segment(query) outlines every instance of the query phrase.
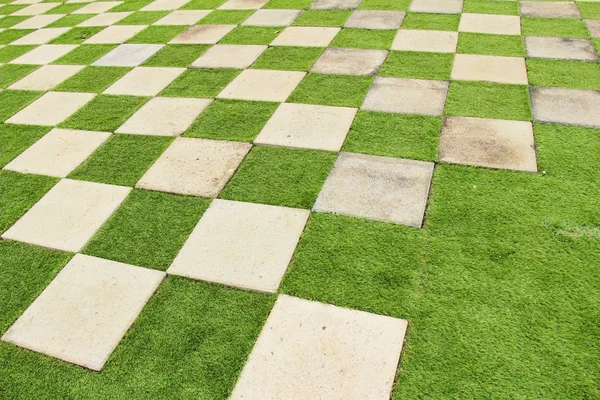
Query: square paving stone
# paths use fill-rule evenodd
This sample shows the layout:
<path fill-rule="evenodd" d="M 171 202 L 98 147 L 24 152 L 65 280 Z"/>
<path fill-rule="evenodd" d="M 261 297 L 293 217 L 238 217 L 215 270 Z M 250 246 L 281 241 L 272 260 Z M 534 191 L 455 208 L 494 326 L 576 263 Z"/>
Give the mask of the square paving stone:
<path fill-rule="evenodd" d="M 231 396 L 232 400 L 245 399 L 285 399 L 292 400 L 315 399 L 351 399 L 388 400 L 390 396 L 408 323 L 404 320 L 329 305 L 288 296 L 282 294 L 278 298 L 240 376 Z"/>
<path fill-rule="evenodd" d="M 29 125 L 54 126 L 62 122 L 95 97 L 96 94 L 86 93 L 52 92 L 48 92 L 7 120 L 6 123 Z"/>
<path fill-rule="evenodd" d="M 355 108 L 285 103 L 280 105 L 254 141 L 258 144 L 278 145 L 280 146 L 339 151 L 345 139 L 357 111 Z"/>
<path fill-rule="evenodd" d="M 596 20 L 585 20 L 586 25 L 590 33 L 593 38 L 600 38 L 600 19 Z"/>
<path fill-rule="evenodd" d="M 13 16 L 32 16 L 36 15 L 43 14 L 50 10 L 58 5 L 57 3 L 41 3 L 39 4 L 33 4 L 26 7 L 11 14 Z"/>
<path fill-rule="evenodd" d="M 441 81 L 410 79 L 377 77 L 374 83 L 370 89 L 361 108 L 367 110 L 399 113 L 408 114 L 419 114 L 436 116 L 442 114 L 448 89 L 448 83 Z"/>
<path fill-rule="evenodd" d="M 249 67 L 267 48 L 267 46 L 259 45 L 220 45 L 218 44 L 213 46 L 192 63 L 192 66 L 203 68 L 231 68 L 244 69 Z"/>
<path fill-rule="evenodd" d="M 325 51 L 313 66 L 311 71 L 326 74 L 363 75 L 372 75 L 376 73 L 381 65 L 386 59 L 388 52 L 383 50 L 373 50 L 342 48 L 328 48 Z"/>
<path fill-rule="evenodd" d="M 219 41 L 236 27 L 236 25 L 197 25 L 189 28 L 174 38 L 168 43 L 175 44 L 214 44 Z"/>
<path fill-rule="evenodd" d="M 86 27 L 107 26 L 112 25 L 132 14 L 131 12 L 116 12 L 112 13 L 104 13 L 96 15 L 91 18 L 84 21 L 76 26 L 82 27 Z"/>
<path fill-rule="evenodd" d="M 147 27 L 144 25 L 112 25 L 114 26 L 109 26 L 88 39 L 83 43 L 88 44 L 119 44 L 125 42 Z"/>
<path fill-rule="evenodd" d="M 89 256 L 78 254 L 63 268 L 49 285 L 2 337 L 4 341 L 97 371 L 101 370 L 109 357 L 155 291 L 165 275 L 165 273 Z"/>
<path fill-rule="evenodd" d="M 40 15 L 34 16 L 23 21 L 13 26 L 12 25 L 12 29 L 39 29 L 44 27 L 50 24 L 63 17 L 65 15 L 58 14 L 50 15 Z"/>
<path fill-rule="evenodd" d="M 361 10 L 355 10 L 344 24 L 344 27 L 349 28 L 376 29 L 399 29 L 402 22 L 405 16 L 405 12 L 395 11 L 362 10 Z"/>
<path fill-rule="evenodd" d="M 216 98 L 222 98 L 265 101 L 276 101 L 281 102 L 285 101 L 297 86 L 306 74 L 305 72 L 295 71 L 257 70 L 251 70 L 247 69 L 238 75 Z"/>
<path fill-rule="evenodd" d="M 600 91 L 570 89 L 564 88 L 532 87 L 530 91 L 532 103 L 533 116 L 536 121 L 596 127 L 600 127 Z"/>
<path fill-rule="evenodd" d="M 74 65 L 45 65 L 31 73 L 9 87 L 8 89 L 17 90 L 31 90 L 46 91 L 51 89 L 72 76 L 84 68 L 84 66 Z"/>
<path fill-rule="evenodd" d="M 113 8 L 122 3 L 123 2 L 117 1 L 105 1 L 103 2 L 94 2 L 87 5 L 72 12 L 72 14 L 98 14 L 106 12 Z"/>
<path fill-rule="evenodd" d="M 165 11 L 174 10 L 178 9 L 190 1 L 191 0 L 156 0 L 142 8 L 141 11 Z"/>
<path fill-rule="evenodd" d="M 463 7 L 463 0 L 446 0 L 442 1 L 438 0 L 412 0 L 409 10 L 412 12 L 430 13 L 449 14 L 461 14 Z"/>
<path fill-rule="evenodd" d="M 598 57 L 595 50 L 594 46 L 590 40 L 586 39 L 565 38 L 537 37 L 529 36 L 525 38 L 525 46 L 528 57 L 535 58 L 565 59 L 570 60 L 598 61 Z"/>
<path fill-rule="evenodd" d="M 153 24 L 156 25 L 168 25 L 172 26 L 181 25 L 193 25 L 203 18 L 211 12 L 210 10 L 177 10 L 170 13 Z"/>
<path fill-rule="evenodd" d="M 54 39 L 60 36 L 70 30 L 72 28 L 46 28 L 42 29 L 39 29 L 27 35 L 16 40 L 11 43 L 13 45 L 36 45 L 45 44 Z"/>
<path fill-rule="evenodd" d="M 249 18 L 244 21 L 241 25 L 258 26 L 289 26 L 300 14 L 302 10 L 268 9 L 261 9 L 252 14 Z"/>
<path fill-rule="evenodd" d="M 419 51 L 424 52 L 449 53 L 455 53 L 458 40 L 458 32 L 425 30 L 411 30 L 401 29 L 398 32 L 392 44 L 391 50 Z"/>
<path fill-rule="evenodd" d="M 271 46 L 287 46 L 310 47 L 327 47 L 331 42 L 340 30 L 340 28 L 332 27 L 288 27 L 280 34 L 275 38 L 271 44 Z"/>
<path fill-rule="evenodd" d="M 520 16 L 503 15 L 480 14 L 462 13 L 459 26 L 459 32 L 484 33 L 489 34 L 521 35 Z"/>
<path fill-rule="evenodd" d="M 41 45 L 9 62 L 12 64 L 26 64 L 41 65 L 50 63 L 58 59 L 76 48 L 76 45 Z"/>
<path fill-rule="evenodd" d="M 275 293 L 290 261 L 310 213 L 309 210 L 215 199 L 204 214 L 166 273 L 248 289 Z"/>
<path fill-rule="evenodd" d="M 461 54 L 456 54 L 454 60 L 451 76 L 452 80 L 485 81 L 513 84 L 528 84 L 527 72 L 524 58 L 518 57 L 511 57 L 480 55 Z"/>
<path fill-rule="evenodd" d="M 392 222 L 421 228 L 434 167 L 432 162 L 419 161 L 396 158 L 348 153 L 340 153 L 338 158 L 315 203 L 314 211 L 347 215 L 388 222 Z"/>
<path fill-rule="evenodd" d="M 465 117 L 446 117 L 442 131 L 439 146 L 439 160 L 443 162 L 503 169 L 508 169 L 533 172 L 537 172 L 537 166 L 533 131 L 531 122 Z"/>
<path fill-rule="evenodd" d="M 223 10 L 246 10 L 259 9 L 266 4 L 269 0 L 229 0 L 225 2 L 225 3 L 218 7 L 218 9 Z"/>
<path fill-rule="evenodd" d="M 70 252 L 79 252 L 82 248 L 119 206 L 132 188 L 64 179 L 58 183 L 20 219 L 1 236 L 5 239 L 10 239 Z"/>
<path fill-rule="evenodd" d="M 136 186 L 138 188 L 205 197 L 216 197 L 231 177 L 252 146 L 248 143 L 210 140 L 206 139 L 177 138 L 138 182 Z"/>
<path fill-rule="evenodd" d="M 184 132 L 204 109 L 213 101 L 208 99 L 177 98 L 157 97 L 149 101 L 120 127 L 114 132 L 121 133 L 162 136 L 177 136 Z"/>
<path fill-rule="evenodd" d="M 48 133 L 4 167 L 4 169 L 25 173 L 44 175 L 59 177 L 65 177 L 84 161 L 109 137 L 111 133 L 70 130 L 55 128 Z"/>
<path fill-rule="evenodd" d="M 579 10 L 574 2 L 555 2 L 525 1 L 521 1 L 520 6 L 521 16 L 526 17 L 557 18 L 581 18 Z"/>
<path fill-rule="evenodd" d="M 336 10 L 353 9 L 357 8 L 360 4 L 362 0 L 314 0 L 310 6 L 310 9 L 331 10 Z"/>
<path fill-rule="evenodd" d="M 104 91 L 104 94 L 130 95 L 141 96 L 155 96 L 170 84 L 174 80 L 186 70 L 185 68 L 149 67 L 138 67 L 133 69 Z"/>
<path fill-rule="evenodd" d="M 122 44 L 117 47 L 93 63 L 92 65 L 97 66 L 138 66 L 161 49 L 165 45 L 157 44 Z"/>

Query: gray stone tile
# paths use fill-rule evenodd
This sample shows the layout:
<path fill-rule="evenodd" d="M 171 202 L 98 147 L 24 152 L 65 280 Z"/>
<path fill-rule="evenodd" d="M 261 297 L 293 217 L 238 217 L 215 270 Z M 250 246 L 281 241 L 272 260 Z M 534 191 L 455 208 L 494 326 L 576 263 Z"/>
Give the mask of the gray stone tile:
<path fill-rule="evenodd" d="M 240 45 L 216 44 L 209 49 L 196 60 L 192 64 L 193 67 L 206 68 L 229 68 L 244 69 L 249 67 L 267 48 L 267 46 L 261 45 Z"/>
<path fill-rule="evenodd" d="M 91 65 L 98 66 L 129 66 L 133 67 L 139 65 L 161 49 L 164 45 L 156 44 L 122 44 L 117 47 L 96 61 Z"/>
<path fill-rule="evenodd" d="M 306 74 L 305 72 L 293 71 L 259 70 L 246 69 L 235 78 L 216 98 L 220 98 L 281 102 L 285 101 L 297 86 Z"/>
<path fill-rule="evenodd" d="M 271 42 L 271 46 L 287 46 L 310 47 L 327 47 L 331 42 L 340 30 L 340 28 L 334 27 L 287 27 Z"/>
<path fill-rule="evenodd" d="M 586 25 L 588 30 L 590 33 L 591 37 L 596 38 L 600 38 L 600 19 L 595 19 L 593 20 L 585 20 Z"/>
<path fill-rule="evenodd" d="M 462 12 L 463 4 L 463 0 L 446 0 L 442 1 L 438 0 L 412 0 L 409 11 L 414 12 L 435 13 L 439 13 L 458 14 Z"/>
<path fill-rule="evenodd" d="M 311 71 L 319 73 L 328 74 L 363 75 L 374 75 L 379 69 L 381 65 L 385 60 L 387 56 L 387 51 L 381 50 L 351 49 L 353 48 L 328 48 L 324 52 L 313 66 Z"/>
<path fill-rule="evenodd" d="M 354 9 L 359 6 L 362 0 L 314 0 L 310 6 L 310 9 L 331 10 L 335 10 Z"/>
<path fill-rule="evenodd" d="M 482 81 L 486 81 L 511 84 L 528 84 L 528 80 L 525 62 L 525 59 L 520 57 L 511 57 L 480 55 L 462 54 L 456 54 L 454 60 L 453 68 L 451 74 L 452 80 Z"/>
<path fill-rule="evenodd" d="M 458 38 L 458 32 L 426 30 L 414 30 L 402 29 L 398 31 L 390 49 L 395 50 L 444 53 L 456 53 Z"/>
<path fill-rule="evenodd" d="M 48 92 L 10 118 L 5 122 L 15 124 L 32 125 L 53 126 L 57 125 L 65 120 L 95 97 L 95 94 L 87 93 L 53 92 Z"/>
<path fill-rule="evenodd" d="M 595 127 L 600 127 L 600 91 L 571 89 L 563 88 L 537 87 L 530 88 L 533 116 L 536 121 Z"/>
<path fill-rule="evenodd" d="M 405 16 L 405 12 L 397 11 L 360 10 L 355 10 L 344 24 L 344 27 L 349 28 L 376 29 L 399 29 L 402 22 Z"/>
<path fill-rule="evenodd" d="M 259 26 L 289 26 L 300 14 L 302 10 L 269 9 L 259 9 L 240 25 Z"/>
<path fill-rule="evenodd" d="M 226 35 L 234 29 L 237 25 L 196 25 L 189 28 L 173 39 L 168 43 L 173 44 L 214 44 L 221 40 Z"/>
<path fill-rule="evenodd" d="M 574 2 L 557 2 L 535 1 L 520 1 L 520 6 L 521 16 L 526 17 L 557 18 L 581 18 L 579 10 Z"/>
<path fill-rule="evenodd" d="M 182 73 L 187 69 L 183 68 L 153 67 L 137 67 L 130 71 L 114 83 L 102 93 L 107 94 L 141 96 L 155 96 L 165 88 Z"/>
<path fill-rule="evenodd" d="M 570 60 L 597 61 L 598 59 L 594 46 L 590 40 L 586 39 L 563 38 L 543 37 L 535 37 L 529 36 L 525 38 L 525 45 L 528 57 L 535 58 L 563 59 Z"/>
<path fill-rule="evenodd" d="M 494 34 L 517 35 L 521 35 L 520 16 L 504 15 L 480 14 L 462 13 L 460 23 L 458 28 L 459 32 L 464 32 Z"/>

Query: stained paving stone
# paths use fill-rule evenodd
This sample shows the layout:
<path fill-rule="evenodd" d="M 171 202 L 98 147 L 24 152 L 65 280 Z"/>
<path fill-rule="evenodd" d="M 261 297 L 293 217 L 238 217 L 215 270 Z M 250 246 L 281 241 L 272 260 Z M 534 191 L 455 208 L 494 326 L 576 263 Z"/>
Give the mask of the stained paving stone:
<path fill-rule="evenodd" d="M 117 6 L 123 3 L 119 1 L 104 1 L 102 2 L 94 2 L 87 5 L 72 12 L 72 14 L 97 14 L 104 13 Z"/>
<path fill-rule="evenodd" d="M 448 89 L 448 82 L 425 80 L 377 77 L 369 91 L 361 108 L 367 110 L 400 113 L 406 114 L 441 115 L 443 111 Z"/>
<path fill-rule="evenodd" d="M 43 14 L 59 5 L 56 3 L 40 3 L 38 4 L 32 4 L 26 7 L 11 14 L 13 16 L 32 16 L 36 15 Z"/>
<path fill-rule="evenodd" d="M 167 11 L 174 10 L 178 9 L 189 2 L 191 0 L 156 0 L 144 7 L 139 11 Z"/>
<path fill-rule="evenodd" d="M 145 96 L 152 96 L 156 95 L 169 85 L 175 79 L 187 69 L 183 68 L 149 67 L 137 67 L 126 74 L 104 91 L 105 94 Z"/>
<path fill-rule="evenodd" d="M 95 94 L 87 93 L 53 92 L 48 92 L 7 120 L 6 123 L 29 125 L 54 126 L 62 122 L 95 97 Z"/>
<path fill-rule="evenodd" d="M 453 14 L 457 14 L 462 12 L 463 4 L 463 0 L 446 0 L 442 1 L 436 0 L 412 0 L 410 6 L 409 11 L 414 12 L 432 13 Z"/>
<path fill-rule="evenodd" d="M 59 14 L 49 14 L 47 15 L 39 15 L 31 17 L 11 27 L 11 29 L 37 29 L 42 28 L 56 21 L 65 15 Z"/>
<path fill-rule="evenodd" d="M 119 44 L 128 40 L 147 27 L 144 25 L 112 25 L 114 26 L 109 26 L 88 39 L 83 43 L 87 44 Z"/>
<path fill-rule="evenodd" d="M 596 19 L 598 20 L 585 20 L 586 25 L 588 30 L 589 30 L 591 37 L 596 38 L 600 38 L 600 19 Z"/>
<path fill-rule="evenodd" d="M 333 10 L 354 9 L 359 6 L 362 0 L 314 0 L 310 6 L 311 9 L 326 10 Z"/>
<path fill-rule="evenodd" d="M 493 34 L 516 35 L 521 35 L 520 16 L 484 14 L 480 14 L 462 13 L 459 26 L 459 32 L 467 32 Z"/>
<path fill-rule="evenodd" d="M 266 4 L 269 0 L 229 0 L 225 2 L 225 3 L 218 7 L 218 9 L 225 10 L 246 10 L 259 9 Z"/>
<path fill-rule="evenodd" d="M 25 64 L 42 65 L 50 63 L 65 55 L 76 48 L 76 45 L 41 45 L 11 61 L 10 64 Z"/>
<path fill-rule="evenodd" d="M 174 38 L 168 43 L 175 44 L 215 44 L 236 27 L 236 25 L 197 25 L 189 28 Z"/>
<path fill-rule="evenodd" d="M 385 400 L 389 399 L 408 324 L 405 320 L 337 307 L 280 294 L 240 376 L 231 396 L 232 400 L 245 399 L 286 399 L 291 400 L 312 399 Z"/>
<path fill-rule="evenodd" d="M 386 59 L 388 52 L 383 50 L 373 50 L 342 48 L 328 48 L 324 52 L 313 66 L 311 71 L 314 72 L 326 74 L 367 75 L 373 75 L 378 71 L 381 65 Z"/>
<path fill-rule="evenodd" d="M 536 121 L 596 127 L 600 127 L 600 91 L 571 89 L 565 88 L 535 87 L 530 88 L 533 116 Z"/>
<path fill-rule="evenodd" d="M 94 370 L 100 371 L 114 350 L 165 276 L 163 272 L 134 266 L 80 254 L 76 254 L 55 278 L 4 335 L 1 340 Z"/>
<path fill-rule="evenodd" d="M 31 90 L 46 91 L 51 89 L 72 76 L 84 68 L 84 66 L 78 65 L 44 65 L 10 86 L 9 89 L 14 90 Z"/>
<path fill-rule="evenodd" d="M 306 74 L 304 72 L 294 71 L 258 70 L 251 70 L 247 69 L 241 73 L 226 87 L 218 94 L 217 98 L 223 98 L 247 100 L 270 101 L 282 102 L 286 100 Z"/>
<path fill-rule="evenodd" d="M 300 14 L 302 10 L 270 9 L 262 9 L 258 10 L 242 23 L 242 25 L 257 26 L 289 26 Z"/>
<path fill-rule="evenodd" d="M 513 84 L 528 84 L 527 72 L 524 58 L 465 54 L 456 54 L 451 75 L 452 80 L 485 81 Z"/>
<path fill-rule="evenodd" d="M 122 44 L 115 48 L 92 64 L 95 66 L 118 66 L 131 67 L 138 66 L 161 49 L 164 46 L 160 44 Z"/>
<path fill-rule="evenodd" d="M 4 169 L 25 173 L 44 175 L 59 177 L 65 177 L 84 161 L 109 137 L 111 133 L 60 129 L 55 128 L 44 136 L 4 167 Z"/>
<path fill-rule="evenodd" d="M 288 46 L 311 47 L 324 47 L 328 46 L 340 30 L 340 28 L 330 27 L 286 27 L 271 43 L 272 46 Z"/>
<path fill-rule="evenodd" d="M 193 25 L 199 21 L 211 12 L 210 10 L 177 10 L 170 13 L 153 24 L 156 25 Z"/>
<path fill-rule="evenodd" d="M 349 153 L 340 153 L 337 160 L 318 197 L 314 206 L 314 211 L 347 215 L 387 222 L 392 222 L 417 227 L 421 227 L 425 210 L 434 164 L 430 162 L 418 161 L 387 157 Z"/>
<path fill-rule="evenodd" d="M 13 45 L 36 45 L 45 44 L 58 37 L 70 30 L 70 28 L 44 28 L 31 32 L 31 33 L 16 40 L 11 43 Z"/>
<path fill-rule="evenodd" d="M 212 99 L 173 98 L 157 97 L 152 99 L 141 108 L 119 128 L 114 132 L 121 133 L 162 136 L 177 136 L 183 133 L 206 107 L 211 103 Z"/>
<path fill-rule="evenodd" d="M 349 28 L 376 29 L 399 29 L 402 22 L 405 16 L 405 12 L 397 11 L 360 10 L 355 10 L 344 24 L 344 27 Z"/>
<path fill-rule="evenodd" d="M 341 148 L 357 111 L 355 108 L 285 103 L 280 105 L 256 138 L 255 143 L 260 144 L 339 151 Z"/>
<path fill-rule="evenodd" d="M 186 138 L 177 138 L 145 174 L 135 186 L 139 188 L 166 192 L 207 197 L 216 197 L 235 171 L 251 147 L 249 143 Z"/>
<path fill-rule="evenodd" d="M 261 45 L 220 45 L 218 44 L 213 46 L 200 56 L 197 60 L 192 63 L 192 66 L 203 68 L 233 68 L 244 69 L 249 67 L 267 48 L 267 46 Z"/>
<path fill-rule="evenodd" d="M 533 172 L 537 172 L 537 165 L 532 125 L 530 122 L 464 117 L 446 117 L 442 131 L 439 146 L 439 160 L 443 162 L 502 169 L 508 169 Z"/>
<path fill-rule="evenodd" d="M 401 29 L 398 32 L 392 44 L 392 50 L 416 51 L 423 52 L 450 53 L 455 53 L 458 40 L 458 32 L 446 31 L 420 30 L 413 30 Z"/>
<path fill-rule="evenodd" d="M 1 238 L 16 240 L 37 245 L 66 251 L 79 252 L 88 241 L 119 206 L 127 196 L 131 188 L 118 186 L 66 179 L 62 179 L 38 202 L 21 218 L 3 234 Z"/>
<path fill-rule="evenodd" d="M 535 37 L 529 36 L 525 38 L 525 46 L 528 57 L 537 58 L 563 59 L 572 60 L 597 61 L 598 59 L 594 46 L 591 41 L 587 39 L 571 38 Z"/>
<path fill-rule="evenodd" d="M 526 17 L 557 18 L 581 18 L 579 10 L 574 2 L 556 2 L 520 1 L 520 8 L 521 16 Z"/>
<path fill-rule="evenodd" d="M 166 273 L 219 283 L 240 288 L 275 293 L 290 261 L 311 211 L 275 206 L 231 201 L 215 199 L 199 221 L 183 247 Z"/>
<path fill-rule="evenodd" d="M 84 21 L 77 26 L 81 27 L 86 27 L 107 26 L 112 25 L 132 14 L 131 12 L 115 12 L 113 13 L 106 13 L 98 14 L 94 16 L 89 19 Z"/>

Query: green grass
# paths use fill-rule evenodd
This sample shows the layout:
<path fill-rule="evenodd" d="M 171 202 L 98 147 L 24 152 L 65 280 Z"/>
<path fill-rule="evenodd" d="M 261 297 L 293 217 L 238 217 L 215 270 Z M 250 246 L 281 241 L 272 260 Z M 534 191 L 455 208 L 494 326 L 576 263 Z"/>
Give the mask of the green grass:
<path fill-rule="evenodd" d="M 134 190 L 120 207 L 86 246 L 83 253 L 103 258 L 164 271 L 168 268 L 205 210 L 208 206 L 209 200 L 196 197 L 184 196 L 141 190 Z"/>
<path fill-rule="evenodd" d="M 521 17 L 522 33 L 523 36 L 545 36 L 556 37 L 579 38 L 588 38 L 589 34 L 583 20 L 577 19 L 553 18 L 533 18 Z"/>
<path fill-rule="evenodd" d="M 341 27 L 349 17 L 351 15 L 351 11 L 345 10 L 306 10 L 291 25 L 302 26 L 336 27 Z"/>
<path fill-rule="evenodd" d="M 3 122 L 23 108 L 28 105 L 41 96 L 42 92 L 26 91 L 19 91 L 5 90 L 0 92 L 0 103 L 3 107 L 0 107 L 0 122 Z M 1 73 L 5 70 L 0 70 Z"/>
<path fill-rule="evenodd" d="M 112 12 L 132 12 L 137 11 L 147 5 L 153 2 L 153 0 L 128 0 L 118 5 L 110 10 Z"/>
<path fill-rule="evenodd" d="M 267 9 L 305 9 L 309 7 L 313 0 L 271 0 L 262 8 Z"/>
<path fill-rule="evenodd" d="M 391 51 L 386 60 L 380 68 L 379 75 L 384 76 L 425 79 L 438 80 L 449 80 L 451 72 L 454 55 L 447 53 L 406 52 L 402 51 Z"/>
<path fill-rule="evenodd" d="M 69 178 L 125 186 L 134 186 L 155 161 L 167 148 L 173 139 L 168 137 L 126 135 L 113 135 L 94 152 L 88 159 L 69 175 Z"/>
<path fill-rule="evenodd" d="M 591 3 L 577 2 L 577 5 L 581 14 L 582 18 L 587 19 L 600 19 L 600 4 Z"/>
<path fill-rule="evenodd" d="M 219 44 L 236 44 L 259 45 L 269 45 L 277 36 L 281 32 L 281 28 L 248 26 L 240 26 L 232 30 L 232 31 L 220 40 Z"/>
<path fill-rule="evenodd" d="M 5 88 L 24 77 L 38 68 L 40 67 L 36 65 L 14 64 L 8 64 L 0 66 L 0 88 Z"/>
<path fill-rule="evenodd" d="M 171 45 L 166 45 L 146 61 L 142 64 L 145 66 L 176 67 L 187 67 L 210 47 L 206 45 L 186 45 L 184 44 L 180 45 L 175 44 Z"/>
<path fill-rule="evenodd" d="M 77 47 L 54 62 L 53 64 L 84 65 L 88 65 L 94 62 L 112 50 L 117 47 L 117 45 L 109 44 L 100 44 L 90 45 L 82 44 Z"/>
<path fill-rule="evenodd" d="M 115 25 L 150 25 L 159 20 L 165 16 L 170 12 L 167 11 L 140 11 L 129 15 L 116 23 Z"/>
<path fill-rule="evenodd" d="M 0 32 L 0 45 L 4 45 L 9 44 L 14 41 L 34 31 L 30 29 L 8 29 Z"/>
<path fill-rule="evenodd" d="M 357 29 L 342 29 L 334 39 L 330 45 L 332 47 L 362 48 L 367 49 L 382 49 L 387 50 L 390 48 L 396 34 L 396 30 L 379 30 Z"/>
<path fill-rule="evenodd" d="M 405 29 L 427 30 L 450 31 L 457 31 L 460 20 L 460 15 L 450 14 L 413 13 L 409 11 L 406 15 L 402 23 L 402 28 Z"/>
<path fill-rule="evenodd" d="M 62 4 L 49 10 L 46 14 L 69 14 L 83 7 L 86 4 L 79 3 L 76 3 L 72 4 Z M 84 14 L 79 14 L 82 15 Z"/>
<path fill-rule="evenodd" d="M 305 71 L 309 70 L 323 52 L 324 48 L 312 47 L 301 47 L 280 46 L 276 47 L 268 47 L 255 62 L 252 66 L 253 69 L 290 70 Z"/>
<path fill-rule="evenodd" d="M 170 97 L 197 97 L 201 98 L 214 97 L 230 82 L 241 72 L 239 70 L 227 69 L 191 69 L 186 71 L 182 74 L 165 89 L 160 95 Z"/>
<path fill-rule="evenodd" d="M 215 10 L 200 20 L 197 24 L 240 24 L 250 16 L 254 11 L 252 10 Z"/>
<path fill-rule="evenodd" d="M 138 33 L 126 42 L 128 43 L 143 44 L 160 44 L 167 43 L 186 29 L 189 28 L 186 26 L 150 26 Z"/>
<path fill-rule="evenodd" d="M 182 10 L 198 10 L 211 9 L 215 9 L 227 0 L 192 0 L 180 8 Z"/>
<path fill-rule="evenodd" d="M 51 129 L 48 127 L 34 126 L 26 125 L 0 124 L 0 142 L 2 145 L 0 148 L 0 168 L 3 167 L 14 158 L 25 150 L 34 143 L 42 136 Z"/>
<path fill-rule="evenodd" d="M 51 41 L 50 44 L 80 44 L 91 37 L 105 28 L 106 27 L 74 27 L 69 30 L 62 35 Z"/>
<path fill-rule="evenodd" d="M 116 130 L 121 125 L 149 99 L 145 97 L 107 95 L 98 95 L 64 122 L 59 125 L 64 128 L 112 132 Z"/>
<path fill-rule="evenodd" d="M 0 63 L 6 63 L 30 51 L 38 46 L 33 45 L 20 45 L 14 46 L 5 46 L 0 48 Z M 2 67 L 0 67 L 0 71 L 3 71 L 5 73 Z M 4 78 L 3 76 L 0 80 L 1 82 Z"/>
<path fill-rule="evenodd" d="M 73 14 L 71 15 L 66 15 L 63 17 L 47 26 L 47 27 L 51 28 L 60 27 L 74 27 L 79 24 L 93 17 L 95 14 Z"/>
<path fill-rule="evenodd" d="M 403 11 L 407 10 L 411 0 L 363 0 L 359 5 L 358 9 L 372 10 L 390 10 Z"/>
<path fill-rule="evenodd" d="M 526 63 L 527 65 L 529 84 L 536 86 L 548 86 L 565 87 L 577 89 L 585 89 L 600 90 L 600 69 L 598 64 L 578 61 L 556 60 L 532 59 L 527 59 Z"/>
<path fill-rule="evenodd" d="M 595 47 L 598 54 L 600 54 L 600 39 L 592 39 L 592 41 Z"/>
<path fill-rule="evenodd" d="M 436 117 L 413 115 L 406 115 L 366 111 L 359 111 L 355 118 L 343 147 L 344 151 L 430 161 L 436 161 L 439 136 L 442 125 L 442 118 Z"/>
<path fill-rule="evenodd" d="M 504 56 L 525 57 L 525 50 L 522 38 L 519 36 L 470 33 L 459 33 L 458 48 L 457 53 L 462 54 L 469 54 L 492 55 Z"/>
<path fill-rule="evenodd" d="M 22 16 L 5 16 L 7 17 L 0 18 L 0 28 L 6 29 L 11 27 L 29 18 L 30 17 Z"/>
<path fill-rule="evenodd" d="M 278 105 L 277 103 L 253 101 L 229 100 L 216 99 L 207 108 L 189 128 L 184 136 L 249 142 L 253 140 L 258 134 L 274 112 Z"/>
<path fill-rule="evenodd" d="M 24 8 L 28 6 L 26 5 L 22 5 L 8 4 L 6 5 L 0 6 L 0 15 L 6 15 L 11 14 Z"/>
<path fill-rule="evenodd" d="M 316 104 L 336 106 L 360 107 L 374 78 L 367 76 L 337 75 L 319 74 L 310 73 L 303 79 L 288 100 L 288 102 L 310 104 Z"/>
<path fill-rule="evenodd" d="M 302 149 L 290 149 L 278 147 L 267 147 L 259 146 L 253 148 L 221 194 L 221 198 L 241 201 L 308 209 L 312 207 L 331 168 L 336 158 L 337 153 Z"/>
<path fill-rule="evenodd" d="M 122 67 L 110 67 L 88 66 L 70 78 L 63 82 L 53 90 L 57 91 L 78 92 L 99 93 L 106 89 L 113 83 L 128 72 L 132 68 Z"/>
<path fill-rule="evenodd" d="M 490 14 L 513 15 L 519 15 L 519 6 L 517 2 L 508 1 L 474 0 L 465 0 L 463 6 L 463 12 L 466 13 Z"/>
<path fill-rule="evenodd" d="M 445 114 L 450 115 L 500 119 L 511 120 L 531 120 L 531 115 L 528 86 L 524 85 L 510 85 L 494 83 L 453 81 L 450 83 L 446 105 Z"/>

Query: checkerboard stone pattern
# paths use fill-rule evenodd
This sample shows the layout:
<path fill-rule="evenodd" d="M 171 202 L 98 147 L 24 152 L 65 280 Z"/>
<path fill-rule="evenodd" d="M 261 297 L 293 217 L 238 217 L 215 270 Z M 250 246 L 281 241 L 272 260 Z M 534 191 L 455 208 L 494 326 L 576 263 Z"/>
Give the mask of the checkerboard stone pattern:
<path fill-rule="evenodd" d="M 305 399 L 310 398 L 389 399 L 408 323 L 399 314 L 392 318 L 287 296 L 285 276 L 293 260 L 305 229 L 318 212 L 340 221 L 349 216 L 365 223 L 406 225 L 406 229 L 428 229 L 425 216 L 435 169 L 451 163 L 457 168 L 505 169 L 517 174 L 538 173 L 535 134 L 538 123 L 600 128 L 600 87 L 594 75 L 599 65 L 600 17 L 592 9 L 597 2 L 563 1 L 476 2 L 464 0 L 416 0 L 404 1 L 317 0 L 305 2 L 250 0 L 57 1 L 20 0 L 3 2 L 0 33 L 0 122 L 5 128 L 40 130 L 40 136 L 20 148 L 0 145 L 1 173 L 42 175 L 56 183 L 32 205 L 28 205 L 1 235 L 2 239 L 74 253 L 72 259 L 3 335 L 1 340 L 94 370 L 100 370 L 166 275 L 224 285 L 229 289 L 274 293 L 278 298 L 233 391 L 232 399 Z M 184 236 L 166 272 L 80 254 L 134 190 L 162 192 L 206 202 L 206 210 Z M 263 204 L 229 195 L 238 171 L 249 171 L 257 146 L 276 149 L 284 154 L 322 154 L 331 158 L 311 204 L 302 210 L 277 203 Z M 400 131 L 401 141 L 375 123 L 367 129 L 358 122 L 371 119 L 424 120 L 423 132 L 436 120 L 440 127 L 429 155 L 404 143 L 425 143 L 420 127 Z M 151 159 L 144 151 L 128 149 L 102 164 L 116 142 L 146 143 L 164 140 L 164 147 Z M 127 187 L 113 182 L 107 167 L 132 168 L 121 173 L 133 176 Z M 108 176 L 94 182 L 79 170 L 97 168 Z M 251 178 L 268 188 L 277 186 L 266 174 Z M 269 172 L 288 178 L 289 169 L 271 164 Z M 142 160 L 134 169 L 128 161 Z"/>

